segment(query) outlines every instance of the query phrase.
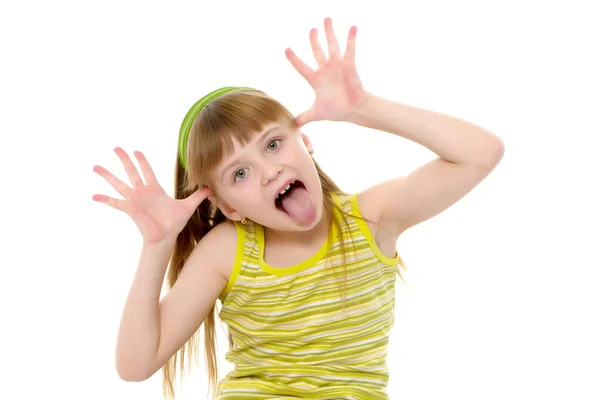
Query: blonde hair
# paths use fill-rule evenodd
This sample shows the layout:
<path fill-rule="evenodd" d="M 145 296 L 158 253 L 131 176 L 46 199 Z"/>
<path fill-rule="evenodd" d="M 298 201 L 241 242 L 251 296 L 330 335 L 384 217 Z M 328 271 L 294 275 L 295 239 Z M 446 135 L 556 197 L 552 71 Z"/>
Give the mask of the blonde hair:
<path fill-rule="evenodd" d="M 256 132 L 260 132 L 267 123 L 278 122 L 288 123 L 291 128 L 297 128 L 295 117 L 281 104 L 261 91 L 255 90 L 245 90 L 227 93 L 213 100 L 203 108 L 193 122 L 188 140 L 187 163 L 187 174 L 180 162 L 178 153 L 175 170 L 175 198 L 180 199 L 185 198 L 192 194 L 199 186 L 208 182 L 208 174 L 233 148 L 233 139 L 244 145 L 251 140 Z M 187 259 L 198 242 L 214 227 L 227 219 L 219 210 L 214 208 L 208 200 L 204 200 L 196 210 L 177 239 L 167 274 L 169 289 L 173 287 Z M 199 329 L 163 367 L 163 393 L 166 398 L 174 398 L 174 382 L 178 374 L 182 377 L 186 374 L 186 357 L 188 369 L 197 360 L 200 337 Z M 204 320 L 204 346 L 210 394 L 214 394 L 217 388 L 218 370 L 216 355 L 215 312 L 216 301 Z M 345 194 L 321 168 L 313 158 L 322 185 L 324 212 L 331 215 L 335 207 L 345 221 L 345 213 L 333 202 L 331 194 L 341 195 Z M 344 262 L 344 278 L 342 286 L 342 302 L 344 306 L 347 271 L 345 264 L 345 240 L 340 240 L 341 251 Z M 342 239 L 350 233 L 342 231 L 341 223 L 333 217 L 334 227 Z M 232 346 L 232 337 L 229 333 L 229 345 Z M 398 275 L 403 279 L 399 268 Z M 404 264 L 400 260 L 400 265 L 404 268 Z"/>

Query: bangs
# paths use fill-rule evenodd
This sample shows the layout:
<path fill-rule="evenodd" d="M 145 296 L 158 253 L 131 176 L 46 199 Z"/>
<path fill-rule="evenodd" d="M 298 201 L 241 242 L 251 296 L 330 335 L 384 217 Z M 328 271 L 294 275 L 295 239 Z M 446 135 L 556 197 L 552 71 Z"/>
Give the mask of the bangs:
<path fill-rule="evenodd" d="M 234 141 L 246 146 L 267 124 L 279 122 L 287 125 L 291 128 L 297 128 L 295 117 L 281 104 L 260 91 L 252 90 L 244 90 L 225 94 L 212 101 L 201 111 L 192 124 L 188 141 L 188 177 L 186 186 L 191 190 L 199 185 L 208 184 L 208 175 L 222 160 L 234 151 Z"/>

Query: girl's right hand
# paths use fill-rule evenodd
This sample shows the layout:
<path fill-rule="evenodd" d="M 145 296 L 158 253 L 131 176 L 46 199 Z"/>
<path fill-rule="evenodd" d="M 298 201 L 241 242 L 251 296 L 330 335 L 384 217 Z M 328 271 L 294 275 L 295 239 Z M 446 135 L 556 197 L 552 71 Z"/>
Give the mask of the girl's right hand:
<path fill-rule="evenodd" d="M 132 218 L 140 231 L 145 243 L 158 243 L 167 240 L 174 240 L 183 229 L 194 212 L 200 204 L 210 193 L 210 189 L 203 187 L 187 198 L 181 200 L 175 199 L 166 194 L 162 187 L 158 183 L 150 165 L 143 154 L 138 151 L 134 152 L 140 166 L 146 183 L 144 183 L 132 161 L 124 150 L 118 147 L 114 150 L 122 162 L 133 187 L 128 186 L 103 167 L 97 165 L 93 167 L 93 171 L 106 179 L 124 199 L 118 199 L 103 195 L 97 194 L 92 197 L 93 201 L 101 202 L 126 213 Z"/>

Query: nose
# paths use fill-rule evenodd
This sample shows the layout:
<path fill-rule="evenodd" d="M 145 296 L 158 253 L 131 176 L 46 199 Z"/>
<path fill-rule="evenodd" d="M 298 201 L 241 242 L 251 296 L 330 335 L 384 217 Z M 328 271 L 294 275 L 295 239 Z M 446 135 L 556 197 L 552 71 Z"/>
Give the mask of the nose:
<path fill-rule="evenodd" d="M 262 184 L 267 185 L 278 177 L 281 172 L 282 172 L 283 168 L 281 165 L 274 163 L 267 163 L 265 162 L 262 166 Z"/>

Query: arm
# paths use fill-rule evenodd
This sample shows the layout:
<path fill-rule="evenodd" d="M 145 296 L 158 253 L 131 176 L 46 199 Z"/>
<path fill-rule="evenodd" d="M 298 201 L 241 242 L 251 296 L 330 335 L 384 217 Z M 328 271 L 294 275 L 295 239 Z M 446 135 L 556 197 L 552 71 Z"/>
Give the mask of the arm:
<path fill-rule="evenodd" d="M 359 203 L 367 218 L 378 223 L 396 237 L 411 226 L 430 218 L 449 207 L 465 195 L 490 173 L 503 156 L 504 147 L 500 139 L 472 124 L 444 115 L 397 103 L 372 95 L 365 90 L 356 70 L 355 59 L 357 26 L 350 27 L 345 53 L 341 54 L 331 19 L 326 17 L 324 24 L 328 50 L 328 58 L 319 43 L 316 28 L 310 31 L 311 46 L 319 68 L 315 71 L 296 56 L 292 49 L 286 49 L 286 55 L 293 66 L 307 81 L 315 91 L 316 97 L 312 107 L 295 118 L 299 126 L 316 120 L 336 120 L 350 122 L 366 127 L 393 133 L 418 143 L 438 154 L 439 158 L 419 168 L 407 176 L 394 179 L 376 186 L 359 194 Z"/>
<path fill-rule="evenodd" d="M 199 328 L 227 283 L 221 267 L 225 263 L 233 264 L 237 237 L 235 227 L 229 223 L 221 223 L 207 234 L 195 248 L 184 266 L 176 283 L 159 303 L 159 296 L 169 258 L 174 244 L 170 243 L 159 246 L 144 246 L 137 271 L 125 305 L 116 347 L 116 367 L 120 377 L 127 381 L 140 381 L 149 378 L 166 363 Z"/>
<path fill-rule="evenodd" d="M 470 123 L 442 114 L 393 102 L 370 94 L 368 100 L 351 114 L 347 121 L 363 126 L 388 132 L 416 142 L 436 153 L 439 157 L 418 168 L 410 174 L 390 180 L 370 188 L 359 194 L 359 200 L 370 215 L 396 237 L 409 228 L 438 214 L 458 201 L 480 183 L 495 167 L 503 157 L 504 149 L 503 142 L 492 134 Z"/>

